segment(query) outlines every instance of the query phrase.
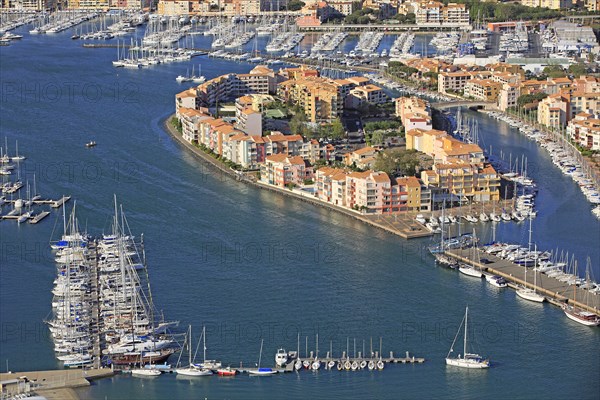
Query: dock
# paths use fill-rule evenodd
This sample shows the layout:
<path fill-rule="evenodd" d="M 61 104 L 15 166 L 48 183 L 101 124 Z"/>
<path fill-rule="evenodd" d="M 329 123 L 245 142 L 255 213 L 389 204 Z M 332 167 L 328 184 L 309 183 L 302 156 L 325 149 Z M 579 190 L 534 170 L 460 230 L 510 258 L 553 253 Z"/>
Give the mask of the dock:
<path fill-rule="evenodd" d="M 525 273 L 526 267 L 514 263 L 509 260 L 502 259 L 479 249 L 466 248 L 468 249 L 455 249 L 446 251 L 445 254 L 453 258 L 475 266 L 485 272 L 503 277 L 509 283 L 509 287 L 516 289 L 519 285 L 534 289 L 539 293 L 545 296 L 548 302 L 559 307 L 566 303 L 567 304 L 576 306 L 600 316 L 600 295 L 594 295 L 589 293 L 587 289 L 578 288 L 573 284 L 569 284 L 531 269 L 527 269 L 527 282 L 525 282 Z M 490 263 L 480 263 L 480 259 L 487 259 Z M 534 273 L 537 285 L 533 285 L 534 277 Z"/>
<path fill-rule="evenodd" d="M 69 389 L 88 386 L 92 380 L 113 376 L 114 372 L 108 368 L 101 369 L 58 370 L 34 371 L 22 372 L 0 373 L 0 381 L 2 398 L 9 398 L 15 395 L 24 393 L 28 394 L 35 393 L 43 396 L 47 398 L 65 398 L 65 395 L 69 393 Z"/>
<path fill-rule="evenodd" d="M 46 217 L 51 213 L 47 211 L 43 211 L 39 213 L 31 218 L 28 222 L 31 224 L 36 224 Z"/>
<path fill-rule="evenodd" d="M 392 364 L 421 364 L 425 362 L 425 358 L 412 356 L 411 356 L 407 350 L 405 357 L 396 357 L 391 350 L 388 357 L 380 356 L 378 352 L 374 352 L 371 357 L 362 356 L 360 351 L 358 353 L 358 357 L 350 357 L 346 355 L 346 352 L 343 352 L 341 357 L 331 357 L 328 353 L 325 358 L 322 358 L 317 359 L 321 362 L 321 368 L 319 369 L 330 370 L 337 369 L 338 363 L 343 365 L 348 362 L 351 364 L 365 365 L 371 361 L 375 363 L 381 360 L 385 365 Z M 281 368 L 286 372 L 294 372 L 295 370 L 294 365 L 298 358 L 293 358 Z M 314 359 L 312 351 L 310 355 L 305 359 L 310 361 Z M 366 367 L 354 369 L 357 371 L 367 369 Z M 327 366 L 333 361 L 335 364 L 331 367 Z M 300 360 L 304 360 L 301 356 Z"/>
<path fill-rule="evenodd" d="M 71 199 L 71 196 L 64 196 L 61 199 L 51 202 L 50 205 L 52 208 L 58 208 Z"/>

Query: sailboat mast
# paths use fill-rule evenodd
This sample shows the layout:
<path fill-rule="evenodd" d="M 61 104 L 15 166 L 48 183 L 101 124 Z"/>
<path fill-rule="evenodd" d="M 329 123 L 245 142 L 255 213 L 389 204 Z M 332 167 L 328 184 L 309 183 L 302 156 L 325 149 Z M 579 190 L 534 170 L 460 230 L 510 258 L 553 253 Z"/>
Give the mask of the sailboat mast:
<path fill-rule="evenodd" d="M 464 343 L 463 358 L 466 357 L 467 351 L 467 339 L 468 321 L 468 306 L 466 307 L 465 320 L 465 326 L 464 339 Z"/>
<path fill-rule="evenodd" d="M 204 364 L 206 361 L 206 350 L 205 337 L 206 339 L 205 330 L 205 326 L 203 326 L 203 360 Z M 261 347 L 262 349 L 262 344 Z M 260 361 L 259 362 L 260 364 Z"/>
<path fill-rule="evenodd" d="M 190 323 L 189 327 L 188 340 L 189 359 L 190 367 L 192 363 L 192 361 L 191 345 L 192 335 L 192 327 Z"/>

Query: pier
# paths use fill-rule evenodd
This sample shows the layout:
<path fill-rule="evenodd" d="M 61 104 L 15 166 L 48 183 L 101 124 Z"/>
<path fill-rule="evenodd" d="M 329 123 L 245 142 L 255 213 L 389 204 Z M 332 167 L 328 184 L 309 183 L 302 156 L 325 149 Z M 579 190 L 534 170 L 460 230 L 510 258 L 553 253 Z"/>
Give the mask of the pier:
<path fill-rule="evenodd" d="M 36 215 L 31 218 L 28 222 L 31 224 L 36 224 L 46 217 L 51 213 L 47 211 L 43 211 Z"/>
<path fill-rule="evenodd" d="M 66 370 L 54 370 L 4 373 L 0 373 L 0 383 L 1 387 L 0 392 L 3 399 L 22 394 L 28 395 L 34 393 L 44 397 L 50 400 L 55 399 L 64 399 L 77 398 L 76 394 L 70 389 L 81 387 L 89 386 L 92 380 L 113 376 L 115 372 L 110 369 L 106 368 L 100 369 Z"/>
<path fill-rule="evenodd" d="M 71 196 L 64 196 L 61 199 L 51 202 L 50 205 L 52 208 L 58 208 L 71 199 Z"/>
<path fill-rule="evenodd" d="M 600 316 L 600 295 L 594 295 L 589 293 L 587 289 L 575 288 L 575 284 L 569 284 L 531 269 L 527 270 L 528 275 L 527 282 L 525 282 L 525 273 L 526 267 L 514 263 L 508 260 L 502 259 L 479 249 L 467 248 L 469 249 L 457 249 L 445 251 L 445 254 L 453 258 L 475 266 L 485 272 L 503 277 L 509 284 L 509 286 L 516 289 L 518 284 L 535 290 L 546 297 L 548 302 L 557 306 L 561 306 L 566 303 L 588 311 Z M 534 278 L 533 274 L 536 274 L 537 285 L 533 285 Z M 480 259 L 487 259 L 490 263 L 482 263 Z"/>

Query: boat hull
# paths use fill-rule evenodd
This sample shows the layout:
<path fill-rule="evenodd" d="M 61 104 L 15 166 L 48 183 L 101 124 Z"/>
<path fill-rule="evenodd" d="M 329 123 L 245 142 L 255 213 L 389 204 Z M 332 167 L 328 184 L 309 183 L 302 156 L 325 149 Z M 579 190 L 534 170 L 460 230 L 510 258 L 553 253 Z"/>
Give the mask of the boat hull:
<path fill-rule="evenodd" d="M 183 368 L 181 369 L 177 369 L 176 372 L 178 375 L 187 376 L 197 377 L 204 376 L 209 376 L 213 375 L 212 371 L 208 370 L 202 370 L 194 368 Z"/>
<path fill-rule="evenodd" d="M 526 300 L 534 302 L 541 303 L 545 302 L 545 297 L 538 294 L 532 291 L 528 290 L 517 290 L 517 295 L 522 298 Z"/>
<path fill-rule="evenodd" d="M 273 375 L 277 373 L 277 372 L 278 371 L 269 369 L 267 370 L 260 369 L 258 370 L 252 370 L 248 371 L 249 374 L 255 376 L 268 376 Z"/>
<path fill-rule="evenodd" d="M 481 278 L 483 277 L 483 273 L 479 270 L 477 270 L 471 267 L 460 267 L 459 270 L 462 273 L 468 276 L 479 278 Z"/>
<path fill-rule="evenodd" d="M 570 319 L 583 325 L 588 326 L 599 326 L 600 324 L 600 317 L 597 317 L 588 319 L 578 315 L 576 311 L 571 310 L 567 308 L 563 308 L 563 310 L 566 316 Z"/>
<path fill-rule="evenodd" d="M 161 363 L 165 361 L 169 356 L 176 351 L 170 348 L 169 350 L 161 352 L 161 355 L 143 356 L 140 360 L 140 356 L 132 354 L 130 355 L 122 355 L 112 356 L 112 363 L 118 365 L 146 364 L 151 363 Z"/>
<path fill-rule="evenodd" d="M 470 369 L 485 369 L 489 368 L 489 363 L 487 360 L 479 361 L 463 359 L 446 358 L 446 365 Z"/>

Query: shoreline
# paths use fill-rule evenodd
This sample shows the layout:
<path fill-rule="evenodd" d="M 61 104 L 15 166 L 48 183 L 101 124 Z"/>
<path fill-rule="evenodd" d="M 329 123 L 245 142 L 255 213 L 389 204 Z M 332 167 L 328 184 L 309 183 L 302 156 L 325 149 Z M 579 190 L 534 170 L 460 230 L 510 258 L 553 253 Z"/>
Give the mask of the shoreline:
<path fill-rule="evenodd" d="M 197 156 L 233 179 L 253 186 L 257 188 L 273 192 L 331 210 L 342 214 L 394 235 L 407 239 L 426 237 L 432 236 L 434 234 L 422 226 L 419 230 L 419 224 L 415 222 L 412 213 L 397 214 L 397 218 L 404 219 L 406 224 L 412 228 L 405 231 L 397 229 L 392 226 L 387 226 L 366 217 L 353 211 L 342 208 L 302 194 L 257 181 L 242 178 L 243 174 L 241 175 L 225 166 L 219 161 L 209 155 L 199 148 L 184 140 L 176 129 L 170 123 L 171 118 L 175 117 L 175 114 L 171 114 L 162 121 L 163 129 L 178 143 L 186 148 Z M 374 218 L 382 217 L 379 215 L 373 215 Z"/>

